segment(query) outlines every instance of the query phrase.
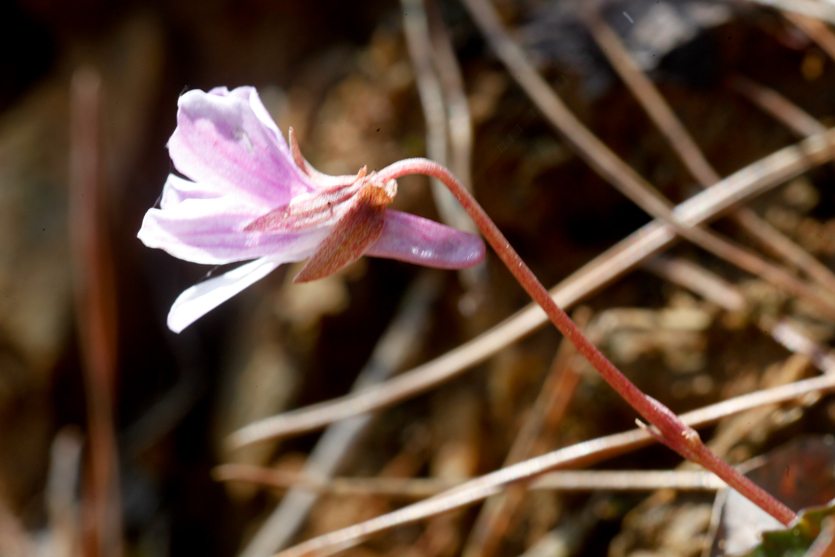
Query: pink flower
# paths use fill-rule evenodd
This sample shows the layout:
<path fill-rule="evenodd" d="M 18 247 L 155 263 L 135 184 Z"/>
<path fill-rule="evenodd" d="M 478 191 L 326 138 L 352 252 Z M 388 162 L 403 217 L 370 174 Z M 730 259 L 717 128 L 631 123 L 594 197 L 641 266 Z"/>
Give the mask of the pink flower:
<path fill-rule="evenodd" d="M 325 277 L 364 255 L 391 258 L 433 267 L 454 269 L 472 266 L 483 260 L 485 246 L 478 237 L 417 216 L 385 208 L 396 194 L 396 182 L 381 183 L 363 170 L 356 176 L 329 177 L 317 172 L 302 159 L 291 133 L 292 151 L 252 87 L 239 87 L 229 92 L 224 86 L 206 93 L 195 89 L 179 97 L 178 125 L 167 146 L 176 169 L 191 180 L 170 174 L 164 186 L 159 208 L 149 209 L 137 237 L 149 247 L 159 248 L 180 259 L 211 265 L 253 260 L 235 269 L 190 287 L 179 296 L 169 312 L 168 327 L 177 333 L 211 310 L 285 263 L 310 259 L 295 280 L 302 281 Z"/>

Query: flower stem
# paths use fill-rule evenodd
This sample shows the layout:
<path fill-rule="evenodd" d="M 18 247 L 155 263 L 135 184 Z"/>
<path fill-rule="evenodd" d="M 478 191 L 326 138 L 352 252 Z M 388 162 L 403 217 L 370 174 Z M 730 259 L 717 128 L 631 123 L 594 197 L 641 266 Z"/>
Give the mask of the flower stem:
<path fill-rule="evenodd" d="M 588 339 L 564 311 L 560 308 L 473 197 L 452 174 L 448 169 L 428 159 L 414 158 L 397 162 L 380 171 L 377 177 L 384 182 L 411 174 L 421 174 L 440 180 L 452 192 L 479 228 L 488 242 L 524 289 L 542 308 L 560 332 L 574 344 L 577 349 L 615 390 L 645 419 L 658 430 L 650 430 L 657 439 L 687 459 L 713 472 L 729 485 L 782 523 L 787 526 L 797 517 L 794 512 L 725 462 L 704 445 L 696 431 L 685 424 L 668 408 L 645 394 L 615 367 Z"/>

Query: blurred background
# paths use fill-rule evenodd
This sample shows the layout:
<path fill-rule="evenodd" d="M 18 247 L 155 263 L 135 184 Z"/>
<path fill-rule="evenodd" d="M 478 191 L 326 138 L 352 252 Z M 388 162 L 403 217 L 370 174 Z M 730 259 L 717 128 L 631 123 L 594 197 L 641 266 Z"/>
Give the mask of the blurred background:
<path fill-rule="evenodd" d="M 392 407 L 354 429 L 267 442 L 230 452 L 224 442 L 230 433 L 259 419 L 348 393 L 362 370 L 367 383 L 430 361 L 502 322 L 530 301 L 490 251 L 484 264 L 467 273 L 429 271 L 393 261 L 365 258 L 335 276 L 307 285 L 291 285 L 297 266 L 283 267 L 177 335 L 167 330 L 164 319 L 178 293 L 219 270 L 180 261 L 135 239 L 144 214 L 158 199 L 172 166 L 165 145 L 176 124 L 177 97 L 187 90 L 254 85 L 282 131 L 293 126 L 307 160 L 329 174 L 351 174 L 417 155 L 446 160 L 549 289 L 652 219 L 598 175 L 544 116 L 500 60 L 471 16 L 484 2 L 371 0 L 363 2 L 306 1 L 0 0 L 0 480 L 0 555 L 264 556 L 290 544 L 400 507 L 413 497 L 365 492 L 306 494 L 277 506 L 294 481 L 253 479 L 254 467 L 298 475 L 317 449 L 321 475 L 394 478 L 406 492 L 411 478 L 458 480 L 500 468 L 545 385 L 561 337 L 550 326 L 507 344 L 439 387 Z M 698 0 L 615 0 L 590 5 L 572 0 L 497 0 L 489 4 L 530 63 L 592 133 L 675 204 L 717 180 L 835 123 L 835 36 L 821 20 L 745 2 Z M 677 244 L 657 266 L 613 274 L 608 286 L 584 293 L 576 314 L 611 358 L 642 388 L 678 413 L 816 373 L 814 356 L 794 353 L 772 337 L 774 323 L 786 322 L 824 354 L 835 330 L 827 270 L 835 260 L 835 191 L 831 165 L 822 165 L 753 200 L 754 215 L 819 263 L 807 297 L 688 243 Z M 551 535 L 567 542 L 540 555 L 698 555 L 709 523 L 712 493 L 643 492 L 530 493 L 511 510 L 495 547 L 477 554 L 520 555 Z M 583 362 L 562 358 L 558 392 L 565 394 L 528 456 L 633 427 L 634 414 Z M 475 550 L 479 506 L 385 533 L 351 554 L 455 556 Z M 738 463 L 801 434 L 831 432 L 835 408 L 826 396 L 774 410 L 725 440 L 724 456 Z M 613 47 L 669 105 L 713 171 L 695 176 L 612 65 Z M 395 207 L 461 227 L 471 226 L 421 177 L 401 179 Z M 607 469 L 671 469 L 680 459 L 668 449 L 651 447 L 607 461 Z M 722 219 L 714 229 L 777 265 L 784 264 L 734 220 Z M 684 277 L 708 277 L 707 291 L 670 273 L 669 262 L 684 264 Z M 788 262 L 785 273 L 797 279 L 809 273 Z M 768 111 L 769 92 L 788 103 Z"/>

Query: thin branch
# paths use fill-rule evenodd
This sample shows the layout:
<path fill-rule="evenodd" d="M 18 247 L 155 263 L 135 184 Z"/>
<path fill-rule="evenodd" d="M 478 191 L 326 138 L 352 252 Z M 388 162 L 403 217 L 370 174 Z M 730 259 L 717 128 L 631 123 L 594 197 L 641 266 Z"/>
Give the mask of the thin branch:
<path fill-rule="evenodd" d="M 245 464 L 226 464 L 215 467 L 212 471 L 213 479 L 223 482 L 243 482 L 283 491 L 294 487 L 316 492 L 321 495 L 344 496 L 378 496 L 400 499 L 424 499 L 461 486 L 466 480 L 439 478 L 396 478 L 388 477 L 366 478 L 319 478 L 312 476 Z M 571 491 L 636 491 L 666 489 L 697 490 L 713 491 L 727 486 L 714 474 L 702 471 L 660 471 L 563 471 L 544 474 L 520 488 L 524 490 Z"/>
<path fill-rule="evenodd" d="M 426 272 L 419 277 L 408 290 L 395 317 L 381 337 L 368 361 L 359 374 L 353 386 L 355 392 L 384 381 L 396 372 L 418 345 L 426 331 L 430 308 L 440 292 L 440 273 Z M 270 554 L 287 546 L 303 524 L 310 511 L 319 499 L 318 493 L 298 485 L 290 490 L 256 533 L 243 551 L 240 557 L 259 557 Z M 306 461 L 302 472 L 307 476 L 325 479 L 334 475 L 343 464 L 350 449 L 368 428 L 373 416 L 360 414 L 330 426 L 323 434 Z"/>
<path fill-rule="evenodd" d="M 664 279 L 688 289 L 702 296 L 729 311 L 740 311 L 740 300 L 743 306 L 747 303 L 739 290 L 704 268 L 682 259 L 671 259 L 663 257 L 657 257 L 643 265 L 644 267 Z M 791 352 L 806 356 L 816 368 L 825 373 L 835 372 L 835 353 L 810 338 L 790 322 L 784 319 L 777 320 L 762 318 L 757 322 L 758 327 Z"/>
<path fill-rule="evenodd" d="M 826 52 L 830 59 L 835 60 L 835 35 L 827 26 L 827 25 L 818 19 L 792 12 L 783 11 L 782 15 L 805 33 L 822 49 Z"/>
<path fill-rule="evenodd" d="M 777 92 L 767 87 L 741 75 L 735 75 L 728 79 L 729 86 L 747 98 L 753 103 L 782 123 L 800 137 L 808 137 L 823 132 L 826 128 L 817 120 Z M 817 260 L 810 256 L 815 263 L 820 264 Z M 835 150 L 835 144 L 829 148 Z M 824 267 L 826 273 L 830 270 Z"/>
<path fill-rule="evenodd" d="M 662 278 L 687 289 L 714 303 L 727 311 L 738 312 L 745 310 L 748 304 L 740 289 L 701 266 L 681 258 L 671 258 L 663 256 L 657 256 L 645 262 L 642 266 Z"/>
<path fill-rule="evenodd" d="M 504 461 L 504 466 L 508 466 L 526 459 L 533 455 L 537 441 L 545 435 L 553 434 L 558 424 L 564 416 L 581 377 L 571 365 L 576 351 L 571 343 L 564 338 L 561 343 L 544 383 L 532 408 L 519 431 Z M 508 491 L 501 495 L 488 499 L 482 507 L 471 531 L 462 555 L 488 557 L 495 554 L 510 524 L 512 516 L 524 498 L 524 489 L 511 487 Z M 587 308 L 581 307 L 575 312 L 574 319 L 578 326 L 584 330 L 591 318 L 591 311 Z"/>
<path fill-rule="evenodd" d="M 438 161 L 446 166 L 448 162 L 466 177 L 465 185 L 471 189 L 471 172 L 470 165 L 472 141 L 472 125 L 460 70 L 439 14 L 435 13 L 431 25 L 424 0 L 401 0 L 404 32 L 426 123 L 426 150 L 428 158 Z M 477 234 L 477 228 L 449 191 L 438 180 L 430 179 L 431 192 L 442 221 L 455 228 Z M 484 279 L 484 262 L 473 268 L 463 269 L 458 272 L 461 283 L 468 290 L 472 290 Z"/>
<path fill-rule="evenodd" d="M 440 80 L 433 64 L 433 54 L 426 11 L 423 0 L 401 0 L 404 32 L 413 68 L 426 123 L 426 150 L 428 158 L 439 161 L 443 165 L 448 165 L 448 126 L 446 106 Z M 451 226 L 461 229 L 475 231 L 472 222 L 449 191 L 436 180 L 431 180 L 431 189 L 437 208 L 442 220 Z"/>
<path fill-rule="evenodd" d="M 80 432 L 73 426 L 65 426 L 54 437 L 50 452 L 50 462 L 44 494 L 44 500 L 48 519 L 50 538 L 47 553 L 51 557 L 74 557 L 81 554 L 79 545 L 81 532 L 78 516 L 77 488 L 79 483 L 82 458 L 83 439 Z M 0 554 L 5 555 L 1 550 Z"/>
<path fill-rule="evenodd" d="M 665 197 L 598 139 L 565 105 L 547 82 L 527 59 L 523 50 L 510 38 L 488 0 L 462 0 L 477 25 L 509 72 L 555 129 L 572 145 L 577 153 L 603 178 L 652 216 L 672 226 L 677 234 L 734 265 L 762 278 L 799 297 L 805 298 L 835 318 L 835 302 L 817 292 L 788 272 L 764 260 L 755 253 L 734 244 L 706 228 L 680 222 Z"/>
<path fill-rule="evenodd" d="M 824 1 L 804 0 L 748 0 L 752 3 L 786 12 L 790 12 L 803 15 L 830 23 L 835 25 L 835 6 Z"/>
<path fill-rule="evenodd" d="M 73 248 L 74 287 L 87 399 L 90 457 L 90 482 L 87 486 L 89 519 L 93 529 L 96 554 L 117 557 L 122 554 L 121 509 L 118 485 L 118 462 L 113 421 L 113 398 L 117 360 L 115 279 L 112 264 L 105 213 L 102 144 L 102 99 L 100 75 L 90 67 L 75 71 L 71 85 L 70 230 Z"/>
<path fill-rule="evenodd" d="M 544 312 L 534 305 L 529 305 L 490 330 L 440 357 L 415 368 L 383 384 L 322 403 L 295 410 L 251 424 L 232 434 L 227 442 L 232 448 L 284 436 L 295 435 L 324 427 L 328 424 L 357 414 L 381 409 L 421 393 L 456 376 L 468 368 L 481 362 L 540 327 L 547 321 Z M 729 176 L 716 185 L 680 204 L 674 211 L 681 222 L 690 225 L 705 222 L 750 197 L 764 192 L 804 172 L 813 166 L 832 160 L 833 153 L 829 146 L 835 138 L 835 131 L 829 131 L 778 151 Z M 657 220 L 646 225 L 583 267 L 552 289 L 551 294 L 561 307 L 569 307 L 638 265 L 647 258 L 671 245 L 676 239 L 675 232 L 667 225 Z"/>
<path fill-rule="evenodd" d="M 22 523 L 14 514 L 3 499 L 0 499 L 0 554 L 6 557 L 33 557 L 37 554 L 36 549 L 36 545 L 27 533 Z"/>
<path fill-rule="evenodd" d="M 666 137 L 692 175 L 704 189 L 720 181 L 721 177 L 709 163 L 694 140 L 650 79 L 641 71 L 616 33 L 597 15 L 591 13 L 587 20 L 589 28 L 607 58 L 659 129 Z M 772 252 L 803 271 L 825 289 L 835 292 L 835 274 L 799 246 L 761 219 L 753 210 L 742 207 L 734 211 L 731 215 L 734 221 L 750 236 Z M 752 264 L 764 268 L 768 263 L 756 261 Z M 728 254 L 732 257 L 741 252 L 737 250 Z"/>
<path fill-rule="evenodd" d="M 753 103 L 782 123 L 800 137 L 807 137 L 821 133 L 827 129 L 816 119 L 775 91 L 744 76 L 738 74 L 732 76 L 727 80 L 730 87 L 747 98 Z"/>
<path fill-rule="evenodd" d="M 583 442 L 531 459 L 477 478 L 445 493 L 356 525 L 308 540 L 277 555 L 281 557 L 293 557 L 328 554 L 356 545 L 371 535 L 401 525 L 418 521 L 433 515 L 464 507 L 499 493 L 507 485 L 522 481 L 527 481 L 546 472 L 560 468 L 576 468 L 593 465 L 601 461 L 650 444 L 655 440 L 645 429 L 636 429 Z M 797 399 L 809 393 L 835 390 L 835 375 L 827 375 L 770 389 L 759 391 L 706 407 L 682 415 L 680 419 L 692 427 L 701 427 L 732 415 L 765 405 L 779 403 Z"/>
<path fill-rule="evenodd" d="M 440 10 L 435 0 L 427 0 L 427 8 L 429 20 L 429 29 L 433 50 L 433 55 L 447 109 L 447 118 L 449 133 L 450 168 L 468 189 L 472 189 L 472 170 L 471 166 L 473 137 L 473 126 L 467 97 L 465 91 L 462 73 L 455 54 L 452 43 L 441 16 Z"/>

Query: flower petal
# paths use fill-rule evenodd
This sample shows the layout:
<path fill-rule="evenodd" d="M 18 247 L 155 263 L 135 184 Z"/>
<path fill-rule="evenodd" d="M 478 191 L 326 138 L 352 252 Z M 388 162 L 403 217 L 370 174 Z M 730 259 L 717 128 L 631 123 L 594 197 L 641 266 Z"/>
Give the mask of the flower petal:
<path fill-rule="evenodd" d="M 264 257 L 241 266 L 220 276 L 201 282 L 187 289 L 176 299 L 169 313 L 167 321 L 168 326 L 173 332 L 178 333 L 202 316 L 222 303 L 264 277 L 287 260 L 280 257 Z"/>
<path fill-rule="evenodd" d="M 138 237 L 148 247 L 161 249 L 180 259 L 203 264 L 223 264 L 276 254 L 286 261 L 299 261 L 311 255 L 328 233 L 328 227 L 311 227 L 294 231 L 246 231 L 245 227 L 260 215 L 256 210 L 249 206 L 236 203 L 228 197 L 210 198 L 193 197 L 182 199 L 193 192 L 174 187 L 168 188 L 171 183 L 182 185 L 193 183 L 182 180 L 178 182 L 168 181 L 163 197 L 162 209 L 151 209 L 146 213 Z"/>
<path fill-rule="evenodd" d="M 214 89 L 209 93 L 197 90 L 189 91 L 179 98 L 178 125 L 168 144 L 170 155 L 178 171 L 208 189 L 242 197 L 249 203 L 258 204 L 266 211 L 285 204 L 294 196 L 314 189 L 312 184 L 294 164 L 286 142 L 264 107 L 253 87 L 241 87 L 230 92 L 223 88 Z"/>
<path fill-rule="evenodd" d="M 160 203 L 160 209 L 165 210 L 174 208 L 187 199 L 205 199 L 222 197 L 224 192 L 217 189 L 212 189 L 208 184 L 199 184 L 182 178 L 173 174 L 169 174 L 164 185 Z"/>
<path fill-rule="evenodd" d="M 485 244 L 479 237 L 412 214 L 387 209 L 385 225 L 380 239 L 366 251 L 364 255 L 395 259 L 425 266 L 448 269 L 458 269 L 474 266 L 483 260 L 485 253 Z"/>

